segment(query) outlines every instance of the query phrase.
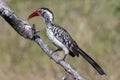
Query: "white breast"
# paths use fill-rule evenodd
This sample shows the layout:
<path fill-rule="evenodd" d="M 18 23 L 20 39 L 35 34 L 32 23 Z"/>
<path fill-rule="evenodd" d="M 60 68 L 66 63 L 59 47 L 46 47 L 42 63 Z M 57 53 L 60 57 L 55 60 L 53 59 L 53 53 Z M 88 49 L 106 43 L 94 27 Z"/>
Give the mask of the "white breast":
<path fill-rule="evenodd" d="M 61 48 L 62 47 L 64 46 L 61 42 L 56 39 L 53 33 L 50 29 L 47 29 L 47 35 L 50 40 L 51 42 L 52 40 L 52 44 L 53 43 L 57 46 Z"/>
<path fill-rule="evenodd" d="M 46 29 L 47 35 L 51 42 L 55 44 L 57 47 L 63 49 L 65 52 L 65 54 L 68 54 L 69 51 L 68 51 L 67 47 L 62 44 L 59 40 L 57 40 L 53 33 L 50 29 Z"/>

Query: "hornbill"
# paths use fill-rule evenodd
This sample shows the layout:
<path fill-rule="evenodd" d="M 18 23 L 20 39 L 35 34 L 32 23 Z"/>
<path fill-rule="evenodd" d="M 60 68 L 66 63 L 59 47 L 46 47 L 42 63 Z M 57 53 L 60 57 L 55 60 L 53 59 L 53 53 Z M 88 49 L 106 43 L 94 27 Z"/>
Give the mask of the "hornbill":
<path fill-rule="evenodd" d="M 63 58 L 64 61 L 65 59 L 67 54 L 68 54 L 73 57 L 77 56 L 78 58 L 79 56 L 80 55 L 86 59 L 98 72 L 100 75 L 105 75 L 105 73 L 103 69 L 88 55 L 80 48 L 70 35 L 65 29 L 55 24 L 54 25 L 53 19 L 54 21 L 54 15 L 52 11 L 47 8 L 40 8 L 34 11 L 34 12 L 29 15 L 28 19 L 29 19 L 36 16 L 42 16 L 43 20 L 44 19 L 46 25 L 45 29 L 46 27 L 46 33 L 49 39 L 58 49 L 54 51 L 57 52 L 55 51 L 59 51 L 63 50 L 65 54 Z"/>

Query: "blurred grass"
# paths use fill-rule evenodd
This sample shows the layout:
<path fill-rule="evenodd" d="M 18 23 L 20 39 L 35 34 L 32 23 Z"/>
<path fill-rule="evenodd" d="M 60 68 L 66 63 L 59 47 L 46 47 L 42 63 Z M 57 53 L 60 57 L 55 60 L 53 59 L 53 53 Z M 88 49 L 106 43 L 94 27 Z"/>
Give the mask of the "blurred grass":
<path fill-rule="evenodd" d="M 71 64 L 86 80 L 119 80 L 120 76 L 120 61 L 119 63 L 120 53 L 119 55 L 120 49 L 119 50 L 120 44 L 120 4 L 119 6 L 120 1 L 118 0 L 85 0 L 74 0 L 76 1 L 70 0 L 51 0 L 53 1 L 47 0 L 5 0 L 5 1 L 10 7 L 19 17 L 27 20 L 27 17 L 31 12 L 40 7 L 47 7 L 52 10 L 55 15 L 55 23 L 63 27 L 68 30 L 68 31 L 77 42 L 80 47 L 84 50 L 100 64 L 107 74 L 107 76 L 102 77 L 82 58 L 73 58 L 73 59 L 69 56 L 67 60 L 67 62 Z M 38 46 L 33 42 L 25 39 L 20 36 L 0 17 L 0 39 L 1 43 L 0 48 L 0 80 L 56 80 L 60 79 L 63 75 L 64 74 L 64 70 L 58 65 L 48 58 Z M 45 34 L 45 25 L 43 21 L 40 17 L 36 17 L 29 21 L 31 24 L 35 23 L 37 27 L 37 29 L 41 30 L 40 34 L 42 38 L 48 45 L 50 49 L 55 50 L 56 48 L 50 43 Z M 60 55 L 63 52 L 59 52 Z"/>

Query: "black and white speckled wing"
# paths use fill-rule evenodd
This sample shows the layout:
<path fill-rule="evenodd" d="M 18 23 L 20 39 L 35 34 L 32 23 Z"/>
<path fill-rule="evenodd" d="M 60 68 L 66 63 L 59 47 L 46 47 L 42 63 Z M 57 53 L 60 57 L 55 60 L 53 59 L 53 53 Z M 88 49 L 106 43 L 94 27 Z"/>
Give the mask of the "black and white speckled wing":
<path fill-rule="evenodd" d="M 75 56 L 79 56 L 79 48 L 75 41 L 74 41 L 67 31 L 61 27 L 57 26 L 56 28 L 56 25 L 51 25 L 54 26 L 52 29 L 53 32 L 55 37 L 68 48 L 69 52 L 70 55 L 74 57 Z"/>
<path fill-rule="evenodd" d="M 56 28 L 56 25 L 54 25 L 53 32 L 55 37 L 69 49 L 69 54 L 74 57 L 75 56 L 79 56 L 80 53 L 82 57 L 83 56 L 96 70 L 102 75 L 106 74 L 105 73 L 103 69 L 88 55 L 81 49 L 79 48 L 77 44 L 72 38 L 66 30 L 58 26 Z"/>

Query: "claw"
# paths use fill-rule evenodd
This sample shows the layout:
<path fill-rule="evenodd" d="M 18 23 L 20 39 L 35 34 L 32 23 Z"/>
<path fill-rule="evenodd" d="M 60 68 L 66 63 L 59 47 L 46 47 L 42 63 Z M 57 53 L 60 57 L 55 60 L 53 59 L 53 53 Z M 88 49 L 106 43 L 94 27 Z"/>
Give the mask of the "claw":
<path fill-rule="evenodd" d="M 50 57 L 51 60 L 52 58 L 52 54 L 53 56 L 54 52 L 51 52 Z"/>
<path fill-rule="evenodd" d="M 67 54 L 65 54 L 64 57 L 58 60 L 58 65 L 61 61 L 65 61 L 65 60 L 67 56 Z"/>

